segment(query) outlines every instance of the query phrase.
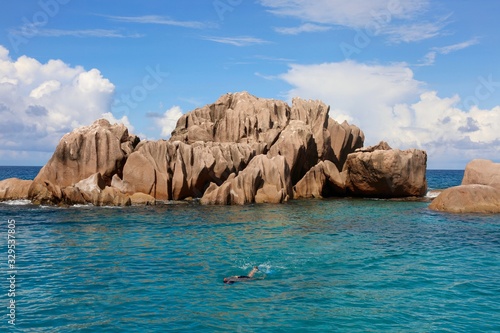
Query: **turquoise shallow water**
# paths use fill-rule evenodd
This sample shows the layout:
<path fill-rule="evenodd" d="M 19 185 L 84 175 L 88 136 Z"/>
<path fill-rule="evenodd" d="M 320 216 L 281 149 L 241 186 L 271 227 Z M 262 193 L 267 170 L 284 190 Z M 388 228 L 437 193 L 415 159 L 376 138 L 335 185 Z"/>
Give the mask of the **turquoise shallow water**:
<path fill-rule="evenodd" d="M 14 328 L 7 323 L 8 283 L 3 283 L 0 331 L 39 332 L 397 332 L 500 332 L 500 217 L 492 215 L 449 215 L 429 211 L 425 202 L 349 199 L 296 201 L 283 205 L 252 205 L 241 207 L 205 207 L 194 204 L 138 208 L 104 208 L 82 207 L 62 208 L 10 205 L 0 204 L 1 235 L 0 245 L 5 257 L 0 266 L 4 281 L 7 281 L 7 219 L 16 219 L 16 324 Z M 247 274 L 253 265 L 258 265 L 263 272 L 257 274 L 258 280 L 230 285 L 221 283 L 225 276 Z"/>

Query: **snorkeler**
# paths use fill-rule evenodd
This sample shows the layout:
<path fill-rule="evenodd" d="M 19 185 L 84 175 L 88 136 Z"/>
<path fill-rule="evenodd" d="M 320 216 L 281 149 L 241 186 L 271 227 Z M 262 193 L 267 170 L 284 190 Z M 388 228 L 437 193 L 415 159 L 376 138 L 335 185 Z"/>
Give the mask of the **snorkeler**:
<path fill-rule="evenodd" d="M 259 270 L 257 266 L 254 266 L 251 272 L 246 276 L 233 276 L 224 278 L 223 282 L 227 284 L 232 284 L 235 282 L 241 281 L 245 281 L 252 280 L 255 273 Z"/>

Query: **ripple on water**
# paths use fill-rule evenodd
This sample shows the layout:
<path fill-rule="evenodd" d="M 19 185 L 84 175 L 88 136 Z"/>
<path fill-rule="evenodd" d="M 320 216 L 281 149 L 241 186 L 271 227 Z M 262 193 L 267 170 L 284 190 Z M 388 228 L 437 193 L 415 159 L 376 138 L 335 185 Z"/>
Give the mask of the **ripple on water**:
<path fill-rule="evenodd" d="M 498 331 L 500 303 L 500 222 L 494 216 L 456 215 L 437 214 L 426 209 L 426 203 L 342 199 L 338 200 L 300 201 L 278 206 L 268 205 L 237 207 L 208 207 L 193 205 L 172 205 L 157 207 L 132 207 L 125 209 L 29 207 L 22 211 L 12 206 L 1 206 L 1 219 L 16 218 L 17 251 L 20 329 L 27 332 L 44 331 L 62 332 L 81 331 L 202 331 L 206 332 L 359 331 L 408 332 L 445 331 Z M 259 267 L 256 281 L 226 285 L 221 282 L 225 276 L 247 274 L 254 265 Z M 0 247 L 5 248 L 6 240 L 1 238 Z M 6 323 L 0 323 L 0 330 L 4 330 Z"/>

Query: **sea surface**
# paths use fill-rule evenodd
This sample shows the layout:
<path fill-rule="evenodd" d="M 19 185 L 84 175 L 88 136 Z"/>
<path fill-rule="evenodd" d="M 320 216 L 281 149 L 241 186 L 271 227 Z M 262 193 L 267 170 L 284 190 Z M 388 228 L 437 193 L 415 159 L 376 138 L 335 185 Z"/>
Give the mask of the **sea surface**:
<path fill-rule="evenodd" d="M 348 199 L 302 200 L 280 205 L 258 205 L 217 207 L 175 203 L 153 207 L 101 208 L 86 206 L 63 208 L 30 205 L 25 202 L 0 203 L 0 271 L 1 277 L 0 332 L 438 332 L 500 332 L 500 219 L 498 215 L 458 215 L 438 213 L 427 209 L 428 201 Z M 460 184 L 464 171 L 431 171 L 427 172 L 430 191 Z M 0 168 L 0 178 L 17 177 L 33 178 L 40 168 Z M 253 281 L 225 285 L 222 281 L 227 276 L 247 274 L 254 265 L 260 268 Z M 15 231 L 15 262 L 8 265 L 8 230 Z M 10 304 L 15 301 L 15 325 L 9 324 Z M 15 296 L 8 294 L 14 286 Z"/>

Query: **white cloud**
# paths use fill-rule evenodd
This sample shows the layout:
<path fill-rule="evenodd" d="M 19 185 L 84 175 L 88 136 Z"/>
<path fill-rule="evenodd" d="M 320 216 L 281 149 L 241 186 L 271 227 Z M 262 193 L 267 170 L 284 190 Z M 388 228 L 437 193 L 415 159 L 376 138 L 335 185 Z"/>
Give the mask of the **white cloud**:
<path fill-rule="evenodd" d="M 129 134 L 133 134 L 135 129 L 133 125 L 130 122 L 127 116 L 124 116 L 118 119 L 110 112 L 105 112 L 107 113 L 103 113 L 101 117 L 107 120 L 112 124 L 122 124 L 126 126 L 128 128 Z"/>
<path fill-rule="evenodd" d="M 292 35 L 296 35 L 302 33 L 318 32 L 331 30 L 333 28 L 332 27 L 321 25 L 314 24 L 310 23 L 305 23 L 298 27 L 279 27 L 275 28 L 275 31 L 282 34 Z"/>
<path fill-rule="evenodd" d="M 32 32 L 32 36 L 49 37 L 63 37 L 67 36 L 76 37 L 87 37 L 110 38 L 137 38 L 144 36 L 136 33 L 132 34 L 123 33 L 117 30 L 105 29 L 88 29 L 74 30 L 52 29 L 37 29 Z M 27 34 L 21 28 L 16 30 L 11 30 L 12 34 L 23 36 Z"/>
<path fill-rule="evenodd" d="M 174 106 L 168 110 L 162 115 L 159 117 L 158 124 L 161 128 L 162 131 L 161 134 L 162 137 L 168 137 L 172 134 L 170 133 L 175 129 L 178 119 L 184 114 L 179 106 Z"/>
<path fill-rule="evenodd" d="M 331 106 L 330 116 L 340 121 L 346 120 L 358 126 L 366 133 L 366 145 L 374 144 L 381 140 L 387 140 L 393 147 L 404 148 L 414 147 L 425 149 L 429 152 L 429 162 L 431 166 L 436 164 L 463 167 L 467 161 L 473 158 L 483 158 L 498 159 L 500 152 L 500 105 L 489 110 L 480 110 L 475 105 L 465 110 L 460 107 L 461 100 L 459 96 L 439 97 L 436 91 L 427 91 L 424 84 L 413 77 L 413 72 L 406 64 L 378 65 L 370 65 L 349 61 L 337 63 L 328 63 L 316 65 L 294 65 L 280 77 L 294 87 L 288 92 L 289 99 L 296 96 L 308 99 L 320 99 Z"/>
<path fill-rule="evenodd" d="M 261 44 L 265 44 L 270 43 L 267 41 L 259 38 L 247 36 L 233 37 L 226 37 L 208 36 L 204 36 L 203 39 L 219 43 L 232 45 L 240 47 L 245 46 L 256 45 Z"/>
<path fill-rule="evenodd" d="M 431 51 L 426 54 L 424 58 L 421 62 L 421 66 L 429 66 L 434 64 L 438 54 L 444 55 L 464 49 L 475 45 L 479 43 L 479 38 L 474 38 L 463 42 L 459 43 L 442 47 L 434 47 Z"/>
<path fill-rule="evenodd" d="M 31 91 L 29 97 L 36 99 L 39 99 L 43 97 L 51 94 L 54 92 L 58 91 L 61 87 L 61 82 L 54 80 L 49 80 L 51 81 L 46 81 L 44 82 L 39 86 Z"/>
<path fill-rule="evenodd" d="M 337 63 L 326 63 L 315 65 L 292 65 L 289 71 L 282 75 L 283 79 L 294 87 L 288 94 L 290 99 L 296 96 L 307 98 L 319 99 L 332 104 L 331 116 L 340 119 L 350 119 L 358 123 L 367 118 L 374 118 L 370 123 L 371 127 L 380 122 L 379 127 L 383 126 L 384 119 L 373 117 L 373 113 L 388 106 L 411 100 L 421 89 L 422 83 L 413 78 L 413 72 L 404 64 L 396 64 L 388 66 L 362 64 L 352 61 L 346 61 Z"/>
<path fill-rule="evenodd" d="M 106 16 L 109 18 L 116 21 L 132 23 L 151 24 L 165 25 L 181 27 L 185 28 L 202 29 L 213 27 L 215 26 L 214 24 L 201 22 L 197 21 L 181 21 L 172 19 L 168 17 L 155 15 L 146 15 L 142 16 L 131 16 L 133 17 L 125 16 Z"/>
<path fill-rule="evenodd" d="M 438 47 L 434 48 L 438 53 L 443 54 L 447 54 L 461 50 L 477 44 L 479 43 L 479 39 L 478 38 L 474 38 L 463 42 L 459 43 L 442 47 Z"/>
<path fill-rule="evenodd" d="M 372 23 L 377 17 L 377 15 L 387 14 L 392 16 L 392 18 L 408 18 L 418 13 L 427 6 L 428 0 L 401 0 L 397 1 L 379 0 L 373 0 L 369 1 L 361 0 L 353 0 L 349 1 L 341 0 L 318 0 L 314 1 L 306 0 L 260 0 L 262 5 L 271 8 L 270 12 L 279 15 L 296 17 L 302 20 L 326 24 L 332 24 L 345 26 L 355 28 L 361 28 Z"/>
<path fill-rule="evenodd" d="M 410 24 L 398 25 L 384 27 L 381 31 L 383 33 L 389 35 L 389 41 L 393 43 L 397 43 L 406 42 L 404 43 L 416 42 L 428 39 L 439 36 L 442 30 L 447 23 L 445 20 L 440 20 L 436 22 L 419 22 Z"/>
<path fill-rule="evenodd" d="M 31 152 L 33 157 L 52 152 L 62 136 L 76 127 L 90 124 L 97 119 L 102 117 L 104 113 L 109 112 L 115 86 L 96 69 L 86 70 L 80 66 L 72 67 L 60 60 L 51 60 L 43 64 L 32 58 L 23 55 L 16 60 L 10 59 L 8 50 L 0 45 L 0 139 L 2 143 L 2 151 L 0 155 L 8 157 L 23 156 L 23 152 Z M 130 126 L 128 119 L 124 116 L 120 121 Z M 108 113 L 107 118 L 115 120 Z"/>
<path fill-rule="evenodd" d="M 431 38 L 440 34 L 442 29 L 447 23 L 448 15 L 437 19 L 428 19 L 429 0 L 353 0 L 349 1 L 341 0 L 259 0 L 262 5 L 269 8 L 270 12 L 277 15 L 293 17 L 304 21 L 326 25 L 335 25 L 355 29 L 362 29 L 366 32 L 376 35 L 388 35 L 391 42 L 411 42 Z M 422 16 L 427 13 L 427 17 Z"/>

